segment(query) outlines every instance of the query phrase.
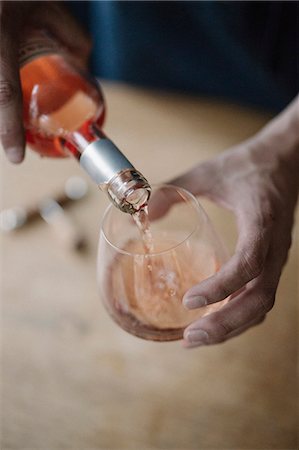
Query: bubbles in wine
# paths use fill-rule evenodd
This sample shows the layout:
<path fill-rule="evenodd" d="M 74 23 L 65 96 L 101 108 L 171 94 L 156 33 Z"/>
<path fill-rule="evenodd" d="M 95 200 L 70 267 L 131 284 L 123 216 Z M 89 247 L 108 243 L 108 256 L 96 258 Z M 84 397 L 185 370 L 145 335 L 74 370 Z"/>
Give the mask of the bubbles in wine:
<path fill-rule="evenodd" d="M 109 283 L 114 305 L 120 314 L 130 316 L 132 320 L 136 320 L 141 324 L 157 329 L 178 329 L 186 326 L 192 321 L 201 316 L 210 312 L 213 306 L 191 311 L 184 308 L 182 304 L 182 298 L 188 289 L 214 273 L 218 270 L 219 265 L 212 249 L 205 244 L 198 242 L 192 244 L 188 241 L 182 243 L 183 239 L 179 232 L 158 233 L 152 234 L 149 221 L 147 206 L 132 215 L 140 233 L 140 239 L 129 239 L 122 249 L 132 257 L 122 254 L 112 263 Z"/>

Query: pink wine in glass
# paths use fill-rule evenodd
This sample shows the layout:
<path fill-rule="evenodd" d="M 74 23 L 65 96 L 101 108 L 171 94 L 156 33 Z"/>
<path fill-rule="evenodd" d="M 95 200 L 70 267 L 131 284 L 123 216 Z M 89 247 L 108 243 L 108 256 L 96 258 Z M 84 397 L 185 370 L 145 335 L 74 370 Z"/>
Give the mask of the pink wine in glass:
<path fill-rule="evenodd" d="M 100 237 L 98 260 L 98 279 L 104 304 L 112 318 L 126 331 L 142 338 L 159 341 L 167 341 L 181 339 L 185 328 L 193 321 L 220 308 L 226 301 L 194 310 L 187 310 L 181 302 L 187 290 L 217 272 L 226 258 L 226 252 L 220 240 L 216 234 L 208 218 L 194 197 L 186 191 L 178 187 L 165 185 L 160 187 L 153 187 L 153 193 L 148 205 L 150 216 L 161 201 L 173 204 L 163 215 L 149 221 L 146 207 L 132 215 L 135 221 L 125 215 L 121 215 L 116 209 L 108 208 L 103 221 Z"/>

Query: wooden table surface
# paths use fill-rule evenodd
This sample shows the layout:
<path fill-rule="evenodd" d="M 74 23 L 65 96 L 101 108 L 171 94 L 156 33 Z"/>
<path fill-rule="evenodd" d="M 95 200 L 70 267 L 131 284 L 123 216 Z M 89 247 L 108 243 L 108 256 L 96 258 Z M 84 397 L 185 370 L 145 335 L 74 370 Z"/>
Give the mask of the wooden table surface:
<path fill-rule="evenodd" d="M 80 175 L 89 182 L 89 196 L 68 209 L 69 214 L 86 236 L 89 245 L 86 253 L 77 253 L 64 249 L 52 233 L 49 226 L 39 221 L 14 234 L 7 234 L 1 238 L 1 265 L 2 333 L 1 376 L 2 450 L 119 449 L 141 450 L 266 449 L 297 449 L 296 421 L 297 301 L 297 281 L 298 275 L 296 237 L 279 287 L 276 304 L 265 323 L 226 343 L 214 347 L 184 350 L 179 342 L 169 343 L 147 342 L 129 335 L 117 327 L 108 316 L 102 305 L 97 291 L 95 268 L 99 226 L 107 200 L 87 178 L 75 161 L 42 159 L 28 150 L 25 162 L 17 167 L 1 158 L 3 195 L 2 208 L 17 205 L 31 205 L 46 196 L 60 192 L 66 179 L 72 175 Z M 177 95 L 147 91 L 119 85 L 104 84 L 109 107 L 106 131 L 151 182 L 165 181 L 187 169 L 200 160 L 213 156 L 254 133 L 268 120 L 269 116 L 236 106 Z M 204 201 L 204 205 L 232 252 L 236 237 L 234 222 L 230 214 Z"/>

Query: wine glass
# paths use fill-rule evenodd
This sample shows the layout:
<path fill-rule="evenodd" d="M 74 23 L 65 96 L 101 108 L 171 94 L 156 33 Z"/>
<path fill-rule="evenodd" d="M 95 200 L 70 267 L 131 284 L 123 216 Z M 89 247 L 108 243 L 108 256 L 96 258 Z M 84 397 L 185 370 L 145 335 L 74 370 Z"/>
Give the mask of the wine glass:
<path fill-rule="evenodd" d="M 227 252 L 206 214 L 196 198 L 186 190 L 173 185 L 158 185 L 152 187 L 152 194 L 148 204 L 148 211 L 150 219 L 150 229 L 146 233 L 146 240 L 151 239 L 151 248 L 146 250 L 138 228 L 131 216 L 120 211 L 111 205 L 107 209 L 103 218 L 100 234 L 97 269 L 98 281 L 102 299 L 109 314 L 118 325 L 128 332 L 141 338 L 157 341 L 170 341 L 182 338 L 185 327 L 195 320 L 220 308 L 227 300 L 194 310 L 187 310 L 182 303 L 183 296 L 188 289 L 217 272 L 227 258 Z"/>

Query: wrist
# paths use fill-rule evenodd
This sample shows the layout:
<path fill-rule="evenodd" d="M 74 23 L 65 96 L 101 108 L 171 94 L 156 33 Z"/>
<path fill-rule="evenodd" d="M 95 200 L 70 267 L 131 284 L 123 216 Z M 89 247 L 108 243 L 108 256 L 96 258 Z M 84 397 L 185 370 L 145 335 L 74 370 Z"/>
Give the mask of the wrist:
<path fill-rule="evenodd" d="M 257 144 L 257 147 L 261 147 L 275 157 L 275 156 L 283 160 L 288 161 L 299 170 L 299 94 L 290 104 L 286 109 L 271 121 L 259 132 L 257 134 L 254 139 Z"/>

